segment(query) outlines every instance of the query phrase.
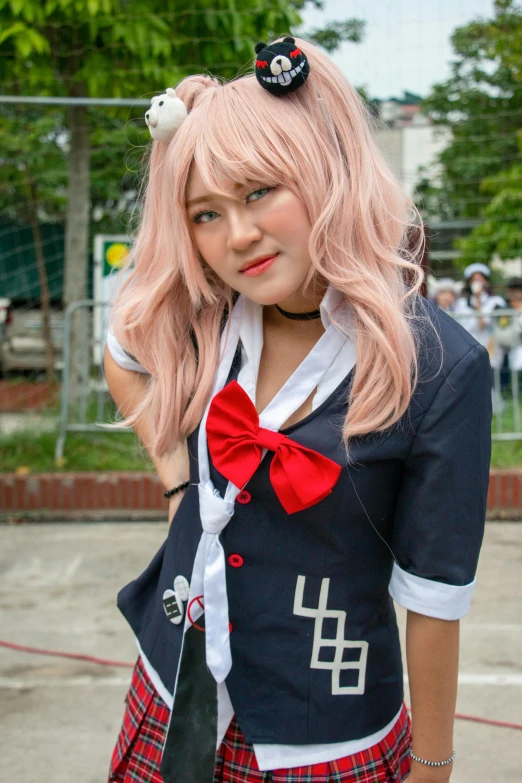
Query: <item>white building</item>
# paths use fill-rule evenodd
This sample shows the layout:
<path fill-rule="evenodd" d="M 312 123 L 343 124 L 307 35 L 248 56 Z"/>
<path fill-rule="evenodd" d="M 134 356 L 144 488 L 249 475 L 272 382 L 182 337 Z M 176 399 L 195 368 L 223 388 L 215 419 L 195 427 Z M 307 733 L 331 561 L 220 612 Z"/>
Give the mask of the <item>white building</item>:
<path fill-rule="evenodd" d="M 374 131 L 374 138 L 402 185 L 407 195 L 413 197 L 415 187 L 422 176 L 421 168 L 430 180 L 437 180 L 437 168 L 436 159 L 438 155 L 448 145 L 451 133 L 449 128 L 432 125 L 427 118 L 417 113 L 412 119 L 411 123 L 406 125 L 390 125 L 376 124 Z"/>

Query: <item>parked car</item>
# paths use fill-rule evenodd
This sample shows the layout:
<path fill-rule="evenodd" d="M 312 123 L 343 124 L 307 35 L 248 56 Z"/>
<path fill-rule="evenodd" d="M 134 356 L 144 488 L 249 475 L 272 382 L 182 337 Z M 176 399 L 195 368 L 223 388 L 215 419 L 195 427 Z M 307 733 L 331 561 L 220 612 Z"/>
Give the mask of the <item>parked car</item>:
<path fill-rule="evenodd" d="M 42 330 L 42 310 L 37 308 L 10 308 L 10 316 L 5 325 L 4 333 L 0 342 L 0 371 L 3 376 L 10 374 L 45 371 L 46 366 L 45 357 L 45 342 Z M 61 370 L 63 366 L 63 337 L 64 319 L 62 310 L 53 310 L 51 317 L 51 330 L 54 353 L 54 365 L 56 370 Z"/>
<path fill-rule="evenodd" d="M 11 300 L 6 297 L 0 297 L 0 347 L 3 343 L 5 338 L 5 334 L 7 326 L 11 323 L 12 319 L 12 311 Z"/>

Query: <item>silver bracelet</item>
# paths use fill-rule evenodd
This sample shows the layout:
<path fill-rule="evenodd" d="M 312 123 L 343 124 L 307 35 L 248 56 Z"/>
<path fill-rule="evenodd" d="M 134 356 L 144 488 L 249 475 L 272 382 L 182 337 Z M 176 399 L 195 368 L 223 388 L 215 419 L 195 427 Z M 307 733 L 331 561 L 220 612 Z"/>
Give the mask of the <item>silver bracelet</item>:
<path fill-rule="evenodd" d="M 431 761 L 423 759 L 417 756 L 411 751 L 410 752 L 411 758 L 415 761 L 422 764 L 432 767 L 439 767 L 449 765 L 454 760 L 455 756 L 455 750 L 453 750 L 452 755 L 447 759 L 443 761 Z"/>

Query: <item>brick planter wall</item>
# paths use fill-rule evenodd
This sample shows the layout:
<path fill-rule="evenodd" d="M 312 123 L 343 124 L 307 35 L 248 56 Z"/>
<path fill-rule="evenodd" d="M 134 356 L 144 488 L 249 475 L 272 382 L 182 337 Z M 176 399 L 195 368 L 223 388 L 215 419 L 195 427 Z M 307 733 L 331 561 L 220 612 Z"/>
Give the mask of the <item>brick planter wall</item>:
<path fill-rule="evenodd" d="M 59 383 L 33 382 L 10 383 L 6 381 L 0 381 L 0 411 L 7 412 L 12 412 L 32 410 L 39 411 L 53 404 L 58 400 L 61 388 Z"/>
<path fill-rule="evenodd" d="M 47 473 L 20 475 L 12 473 L 0 474 L 0 511 L 37 511 L 45 509 L 51 511 L 87 511 L 128 509 L 129 510 L 168 510 L 168 501 L 163 498 L 164 487 L 155 473 L 135 472 L 86 473 Z"/>
<path fill-rule="evenodd" d="M 488 496 L 488 508 L 509 509 L 522 509 L 522 468 L 513 468 L 509 469 L 490 469 L 490 476 Z"/>
<path fill-rule="evenodd" d="M 0 512 L 46 512 L 46 516 L 51 517 L 55 514 L 62 517 L 77 515 L 81 512 L 99 517 L 105 512 L 109 517 L 116 512 L 157 512 L 160 517 L 168 510 L 168 501 L 163 498 L 163 486 L 155 473 L 137 472 L 108 472 L 104 473 L 48 473 L 19 475 L 12 473 L 0 473 Z M 522 518 L 522 468 L 508 469 L 491 469 L 488 499 L 488 518 Z"/>

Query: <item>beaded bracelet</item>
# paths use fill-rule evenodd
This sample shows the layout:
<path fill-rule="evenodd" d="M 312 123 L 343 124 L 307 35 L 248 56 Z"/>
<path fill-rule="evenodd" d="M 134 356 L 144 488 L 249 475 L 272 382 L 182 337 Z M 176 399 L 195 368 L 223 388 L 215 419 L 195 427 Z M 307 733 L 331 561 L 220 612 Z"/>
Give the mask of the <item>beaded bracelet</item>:
<path fill-rule="evenodd" d="M 189 481 L 186 481 L 178 486 L 164 493 L 164 498 L 168 499 L 174 495 L 178 492 L 185 489 L 189 486 Z"/>
<path fill-rule="evenodd" d="M 417 756 L 411 751 L 410 752 L 411 758 L 415 761 L 428 766 L 433 767 L 439 767 L 448 765 L 454 760 L 455 756 L 455 751 L 454 749 L 452 755 L 447 759 L 443 761 L 431 761 L 423 759 Z"/>

